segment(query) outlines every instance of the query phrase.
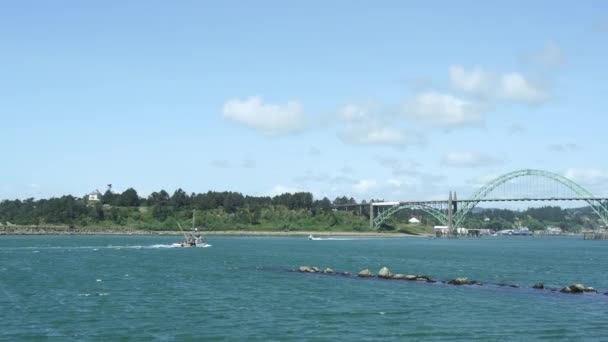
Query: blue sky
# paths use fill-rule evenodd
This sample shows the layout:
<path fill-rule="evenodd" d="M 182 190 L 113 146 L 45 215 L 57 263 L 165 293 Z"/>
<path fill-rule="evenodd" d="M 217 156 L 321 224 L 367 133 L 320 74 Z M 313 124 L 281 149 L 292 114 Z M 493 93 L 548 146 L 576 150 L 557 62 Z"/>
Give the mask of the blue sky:
<path fill-rule="evenodd" d="M 444 198 L 451 189 L 465 197 L 491 178 L 516 169 L 531 168 L 551 171 L 571 178 L 598 195 L 608 195 L 608 162 L 605 158 L 608 94 L 608 6 L 605 2 L 513 1 L 494 4 L 475 1 L 315 1 L 297 2 L 271 1 L 3 1 L 0 5 L 0 99 L 2 166 L 0 170 L 0 199 L 81 195 L 111 183 L 118 192 L 132 186 L 143 196 L 160 189 L 198 192 L 231 190 L 253 195 L 269 195 L 287 191 L 311 191 L 316 197 L 346 195 L 359 199 L 380 198 L 391 200 Z"/>

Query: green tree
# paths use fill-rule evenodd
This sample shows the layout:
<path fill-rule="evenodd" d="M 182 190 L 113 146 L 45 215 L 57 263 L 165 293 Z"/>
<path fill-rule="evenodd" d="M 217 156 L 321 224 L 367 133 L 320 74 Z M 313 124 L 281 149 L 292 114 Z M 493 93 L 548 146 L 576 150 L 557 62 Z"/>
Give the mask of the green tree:
<path fill-rule="evenodd" d="M 115 194 L 108 189 L 102 196 L 101 199 L 102 204 L 115 205 L 117 204 L 116 201 L 119 195 Z"/>
<path fill-rule="evenodd" d="M 140 199 L 136 191 L 132 188 L 129 188 L 123 192 L 120 196 L 118 201 L 118 205 L 123 206 L 134 207 L 138 207 L 140 203 Z"/>
<path fill-rule="evenodd" d="M 171 205 L 175 208 L 181 208 L 189 205 L 190 203 L 190 199 L 188 195 L 180 188 L 181 189 L 177 189 L 171 197 L 169 201 Z"/>

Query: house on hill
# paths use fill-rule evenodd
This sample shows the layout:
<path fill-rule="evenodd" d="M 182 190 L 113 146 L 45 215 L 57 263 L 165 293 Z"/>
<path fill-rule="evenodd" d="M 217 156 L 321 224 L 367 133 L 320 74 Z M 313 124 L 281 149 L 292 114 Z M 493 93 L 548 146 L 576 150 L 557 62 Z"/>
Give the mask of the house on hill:
<path fill-rule="evenodd" d="M 92 202 L 99 201 L 101 200 L 102 194 L 98 191 L 100 190 L 95 190 L 87 195 L 88 199 L 88 201 Z"/>
<path fill-rule="evenodd" d="M 407 221 L 411 224 L 419 224 L 420 222 L 420 220 L 415 217 L 413 217 Z"/>

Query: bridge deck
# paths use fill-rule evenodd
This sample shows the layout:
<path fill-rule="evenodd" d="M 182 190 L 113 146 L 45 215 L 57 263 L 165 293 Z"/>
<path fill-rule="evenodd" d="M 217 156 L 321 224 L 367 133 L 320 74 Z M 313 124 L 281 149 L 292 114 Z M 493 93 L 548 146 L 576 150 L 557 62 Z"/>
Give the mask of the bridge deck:
<path fill-rule="evenodd" d="M 472 202 L 502 202 L 525 201 L 608 201 L 608 197 L 532 197 L 528 198 L 485 198 L 476 200 L 474 199 L 458 199 L 452 202 L 459 202 L 463 203 Z M 422 201 L 412 201 L 388 202 L 383 202 L 371 203 L 375 206 L 398 205 L 424 205 L 443 204 L 447 204 L 449 200 L 424 200 Z M 362 206 L 369 206 L 369 203 L 364 204 L 358 203 L 353 204 L 346 204 L 332 205 L 333 208 L 344 208 Z"/>

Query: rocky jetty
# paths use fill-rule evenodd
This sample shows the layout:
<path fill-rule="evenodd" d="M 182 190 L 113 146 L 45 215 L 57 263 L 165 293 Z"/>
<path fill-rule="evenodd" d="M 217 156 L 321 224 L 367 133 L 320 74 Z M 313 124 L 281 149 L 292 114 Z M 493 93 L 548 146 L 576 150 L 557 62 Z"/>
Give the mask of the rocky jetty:
<path fill-rule="evenodd" d="M 368 269 L 361 270 L 358 274 L 359 277 L 372 277 L 374 276 L 372 272 Z"/>
<path fill-rule="evenodd" d="M 586 287 L 582 284 L 578 283 L 574 284 L 572 284 L 568 286 L 561 289 L 560 292 L 565 293 L 575 293 L 594 292 L 598 292 L 592 287 Z"/>
<path fill-rule="evenodd" d="M 423 281 L 429 283 L 438 282 L 426 275 L 417 275 L 401 273 L 392 273 L 388 267 L 384 266 L 377 272 L 377 278 L 384 279 L 415 281 Z M 530 288 L 537 289 L 545 289 L 554 292 L 559 292 L 571 294 L 578 293 L 597 293 L 598 291 L 592 287 L 585 287 L 583 284 L 577 283 L 572 284 L 561 289 L 557 288 L 548 288 L 541 282 L 537 282 Z M 293 269 L 294 272 L 310 273 L 317 273 L 350 277 L 351 272 L 337 272 L 327 266 L 322 272 L 319 267 L 313 266 L 306 266 L 302 265 L 297 270 Z M 460 277 L 445 281 L 441 280 L 441 283 L 458 286 L 467 285 L 483 285 L 482 283 L 465 277 Z M 363 269 L 357 273 L 357 277 L 366 278 L 372 278 L 376 277 L 369 269 Z M 493 285 L 502 287 L 521 288 L 516 284 L 511 284 L 502 282 Z M 608 291 L 602 294 L 608 295 Z"/>
<path fill-rule="evenodd" d="M 299 268 L 299 272 L 317 273 L 319 272 L 319 268 L 314 266 L 300 266 Z"/>
<path fill-rule="evenodd" d="M 378 272 L 378 277 L 381 278 L 389 279 L 392 278 L 392 274 L 391 273 L 387 267 L 382 267 Z"/>
<path fill-rule="evenodd" d="M 460 277 L 462 278 L 456 278 L 448 281 L 447 283 L 453 285 L 483 285 L 479 282 L 474 280 L 471 280 L 465 277 Z"/>

